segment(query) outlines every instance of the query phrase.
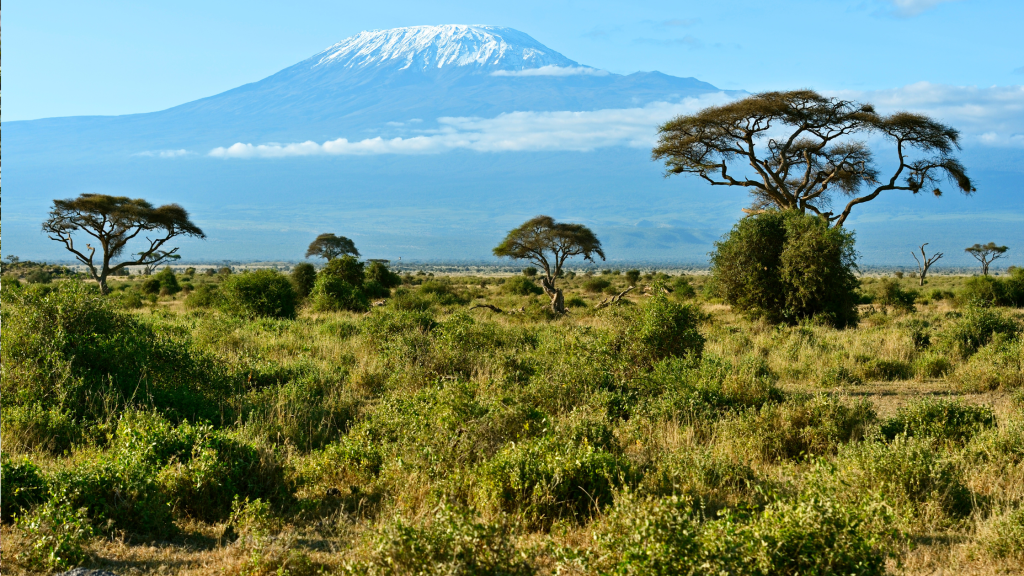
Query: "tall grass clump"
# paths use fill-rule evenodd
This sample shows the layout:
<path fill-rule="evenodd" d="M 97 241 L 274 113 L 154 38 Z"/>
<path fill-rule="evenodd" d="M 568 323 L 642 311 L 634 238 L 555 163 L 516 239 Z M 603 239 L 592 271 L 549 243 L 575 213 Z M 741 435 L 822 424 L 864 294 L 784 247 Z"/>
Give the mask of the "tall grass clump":
<path fill-rule="evenodd" d="M 900 407 L 896 415 L 882 423 L 881 434 L 890 441 L 900 435 L 924 437 L 945 441 L 964 443 L 977 433 L 996 425 L 996 419 L 993 410 L 987 406 L 972 405 L 958 399 L 949 400 L 943 399 L 926 398 Z"/>

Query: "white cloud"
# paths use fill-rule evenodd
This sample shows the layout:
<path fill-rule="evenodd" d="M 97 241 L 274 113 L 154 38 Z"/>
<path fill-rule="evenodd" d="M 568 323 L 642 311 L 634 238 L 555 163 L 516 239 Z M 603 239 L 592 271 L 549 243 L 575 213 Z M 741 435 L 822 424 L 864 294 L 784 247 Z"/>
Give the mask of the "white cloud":
<path fill-rule="evenodd" d="M 520 70 L 500 70 L 492 72 L 490 76 L 562 76 L 581 75 L 604 76 L 609 74 L 609 72 L 599 69 L 579 66 L 575 67 L 564 67 L 553 65 L 548 65 L 537 68 L 533 68 Z"/>
<path fill-rule="evenodd" d="M 895 89 L 868 91 L 841 91 L 825 92 L 829 95 L 873 103 L 879 111 L 888 113 L 900 110 L 924 113 L 961 131 L 966 141 L 974 141 L 989 145 L 1010 146 L 1024 145 L 1024 86 L 995 86 L 984 88 L 969 86 L 954 86 L 920 82 Z"/>
<path fill-rule="evenodd" d="M 179 157 L 190 154 L 192 153 L 184 149 L 179 149 L 175 150 L 160 150 L 146 151 L 134 154 L 134 156 L 169 158 Z"/>
<path fill-rule="evenodd" d="M 613 146 L 650 147 L 656 140 L 656 127 L 677 115 L 692 113 L 709 106 L 727 102 L 733 98 L 721 92 L 687 99 L 675 103 L 658 102 L 639 108 L 601 110 L 585 112 L 512 112 L 489 118 L 438 118 L 439 128 L 413 137 L 384 139 L 380 137 L 354 141 L 341 138 L 319 144 L 313 141 L 285 144 L 272 143 L 257 145 L 242 143 L 212 149 L 210 156 L 225 158 L 266 158 L 321 155 L 419 154 L 439 153 L 455 149 L 467 149 L 485 152 L 557 150 L 584 151 Z"/>
<path fill-rule="evenodd" d="M 961 0 L 888 0 L 893 6 L 897 14 L 905 16 L 915 16 L 940 4 L 944 3 L 960 1 Z"/>

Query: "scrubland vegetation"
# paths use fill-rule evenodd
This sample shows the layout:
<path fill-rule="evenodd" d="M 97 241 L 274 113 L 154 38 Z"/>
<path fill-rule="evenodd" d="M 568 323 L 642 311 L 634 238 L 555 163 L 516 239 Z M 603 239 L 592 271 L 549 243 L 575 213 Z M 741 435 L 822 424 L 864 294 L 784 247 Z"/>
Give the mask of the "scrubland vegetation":
<path fill-rule="evenodd" d="M 115 573 L 276 574 L 761 574 L 1020 573 L 1024 560 L 1024 351 L 1023 274 L 997 278 L 932 277 L 922 290 L 912 278 L 860 279 L 856 320 L 843 330 L 813 319 L 778 324 L 737 314 L 708 278 L 641 274 L 565 274 L 560 280 L 569 314 L 557 315 L 533 279 L 405 275 L 339 258 L 320 273 L 299 266 L 288 276 L 276 272 L 159 274 L 109 280 L 110 295 L 75 279 L 23 285 L 5 279 L 2 295 L 2 560 L 4 573 L 51 573 L 78 565 L 111 568 Z M 632 283 L 638 287 L 613 305 L 599 306 Z"/>

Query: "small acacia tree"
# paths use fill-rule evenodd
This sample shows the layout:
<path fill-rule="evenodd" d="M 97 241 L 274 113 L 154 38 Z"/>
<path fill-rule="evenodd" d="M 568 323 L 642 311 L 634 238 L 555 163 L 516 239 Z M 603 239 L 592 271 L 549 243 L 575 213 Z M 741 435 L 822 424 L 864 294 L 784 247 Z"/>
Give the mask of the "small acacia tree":
<path fill-rule="evenodd" d="M 83 194 L 75 199 L 55 200 L 48 218 L 42 223 L 42 229 L 50 239 L 62 242 L 78 261 L 86 265 L 91 275 L 98 283 L 102 294 L 108 294 L 107 277 L 129 266 L 138 265 L 153 267 L 165 262 L 179 259 L 177 247 L 166 249 L 165 244 L 173 238 L 180 236 L 205 238 L 203 231 L 191 222 L 187 211 L 175 203 L 156 207 L 144 200 L 98 194 Z M 131 254 L 136 257 L 113 265 L 113 260 L 123 255 L 128 243 L 140 235 L 154 232 L 153 237 L 143 236 L 149 245 L 139 252 Z M 99 262 L 94 261 L 97 248 L 86 242 L 84 250 L 75 244 L 74 232 L 83 232 L 97 240 L 102 254 Z"/>
<path fill-rule="evenodd" d="M 871 105 L 822 96 L 811 90 L 760 93 L 729 104 L 706 108 L 692 115 L 676 117 L 659 128 L 660 140 L 652 153 L 654 160 L 665 160 L 668 174 L 695 174 L 714 186 L 737 186 L 747 188 L 755 200 L 747 212 L 756 213 L 768 208 L 814 213 L 840 228 L 854 208 L 890 190 L 906 190 L 915 194 L 928 188 L 939 197 L 938 179 L 944 176 L 964 195 L 976 191 L 963 166 L 953 155 L 959 148 L 959 131 L 919 114 L 900 112 L 889 115 L 878 114 Z M 887 178 L 881 176 L 867 143 L 853 139 L 854 135 L 879 135 L 894 145 L 896 168 Z M 751 168 L 740 174 L 743 163 Z M 831 209 L 836 202 L 838 213 Z"/>
<path fill-rule="evenodd" d="M 359 253 L 353 241 L 343 236 L 337 236 L 331 233 L 325 233 L 319 235 L 308 247 L 305 257 L 318 256 L 330 261 L 340 256 L 347 255 L 355 257 L 359 257 Z"/>
<path fill-rule="evenodd" d="M 1008 250 L 1008 246 L 997 246 L 994 242 L 990 242 L 986 245 L 976 244 L 964 250 L 971 255 L 981 263 L 983 275 L 987 276 L 989 272 L 989 268 L 992 262 L 997 259 L 1003 257 Z"/>
<path fill-rule="evenodd" d="M 559 223 L 549 216 L 540 215 L 510 231 L 506 237 L 493 251 L 496 256 L 529 261 L 542 269 L 541 285 L 544 291 L 551 299 L 552 310 L 557 313 L 565 313 L 564 297 L 561 290 L 555 287 L 555 280 L 562 275 L 562 267 L 566 260 L 575 256 L 583 256 L 585 260 L 593 262 L 595 254 L 604 260 L 605 256 L 599 240 L 589 228 L 581 224 Z"/>

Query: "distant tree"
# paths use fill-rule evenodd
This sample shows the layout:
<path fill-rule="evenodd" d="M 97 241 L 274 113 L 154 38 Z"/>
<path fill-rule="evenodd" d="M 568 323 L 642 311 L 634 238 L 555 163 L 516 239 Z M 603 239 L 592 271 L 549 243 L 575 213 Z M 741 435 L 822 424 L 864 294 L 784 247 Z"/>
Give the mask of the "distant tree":
<path fill-rule="evenodd" d="M 359 257 L 359 253 L 355 246 L 353 241 L 343 236 L 337 236 L 331 233 L 325 233 L 319 235 L 308 247 L 305 257 L 308 258 L 312 256 L 321 257 L 329 261 L 343 255 L 347 255 Z"/>
<path fill-rule="evenodd" d="M 555 280 L 562 274 L 562 267 L 566 260 L 574 256 L 583 256 L 585 260 L 593 262 L 595 254 L 604 260 L 605 256 L 599 240 L 589 228 L 581 224 L 559 223 L 550 217 L 544 215 L 535 217 L 509 232 L 505 239 L 492 251 L 496 256 L 528 261 L 540 267 L 544 274 L 541 278 L 541 287 L 551 299 L 552 310 L 557 313 L 565 313 L 564 297 L 561 290 L 555 287 Z"/>
<path fill-rule="evenodd" d="M 632 286 L 636 285 L 640 278 L 641 274 L 639 270 L 634 269 L 632 270 L 628 270 L 625 274 L 628 285 Z"/>
<path fill-rule="evenodd" d="M 77 199 L 54 200 L 54 206 L 41 227 L 50 239 L 64 243 L 66 249 L 75 255 L 77 260 L 86 265 L 91 275 L 98 283 L 102 294 L 108 294 L 106 281 L 109 276 L 131 265 L 141 265 L 151 269 L 161 263 L 179 259 L 177 246 L 166 251 L 163 246 L 171 239 L 180 236 L 205 238 L 203 231 L 192 223 L 186 210 L 174 203 L 155 208 L 146 200 L 95 194 L 82 194 Z M 113 260 L 122 256 L 128 243 L 142 233 L 155 233 L 154 238 L 144 237 L 149 246 L 131 255 L 136 257 L 113 265 Z M 95 261 L 96 248 L 86 242 L 84 251 L 75 245 L 74 232 L 83 231 L 98 241 L 102 256 L 100 262 Z"/>
<path fill-rule="evenodd" d="M 677 117 L 659 127 L 659 142 L 652 152 L 653 159 L 666 161 L 667 174 L 695 174 L 714 186 L 737 186 L 747 188 L 754 200 L 747 213 L 756 213 L 771 207 L 783 210 L 793 209 L 818 215 L 840 228 L 855 207 L 891 190 L 906 190 L 915 194 L 929 187 L 935 196 L 941 195 L 937 179 L 944 176 L 965 195 L 976 191 L 962 164 L 952 155 L 959 150 L 959 131 L 919 114 L 901 112 L 880 116 L 870 104 L 825 97 L 810 90 L 758 93 L 730 104 L 706 108 L 694 114 Z M 896 169 L 886 178 L 881 177 L 868 144 L 850 138 L 855 134 L 878 135 L 895 145 Z M 742 175 L 735 173 L 742 163 L 753 169 Z M 835 213 L 829 209 L 836 200 L 842 211 Z"/>
<path fill-rule="evenodd" d="M 983 275 L 987 276 L 992 262 L 997 259 L 1003 257 L 1008 250 L 1008 246 L 997 246 L 994 242 L 990 242 L 986 245 L 976 244 L 965 249 L 966 251 L 981 263 Z"/>
<path fill-rule="evenodd" d="M 935 262 L 943 257 L 943 253 L 936 253 L 931 257 L 927 257 L 924 248 L 929 243 L 925 243 L 920 246 L 920 251 L 922 256 L 919 260 L 914 252 L 911 253 L 918 265 L 919 271 L 920 286 L 924 286 L 925 282 L 925 278 L 929 269 Z"/>

